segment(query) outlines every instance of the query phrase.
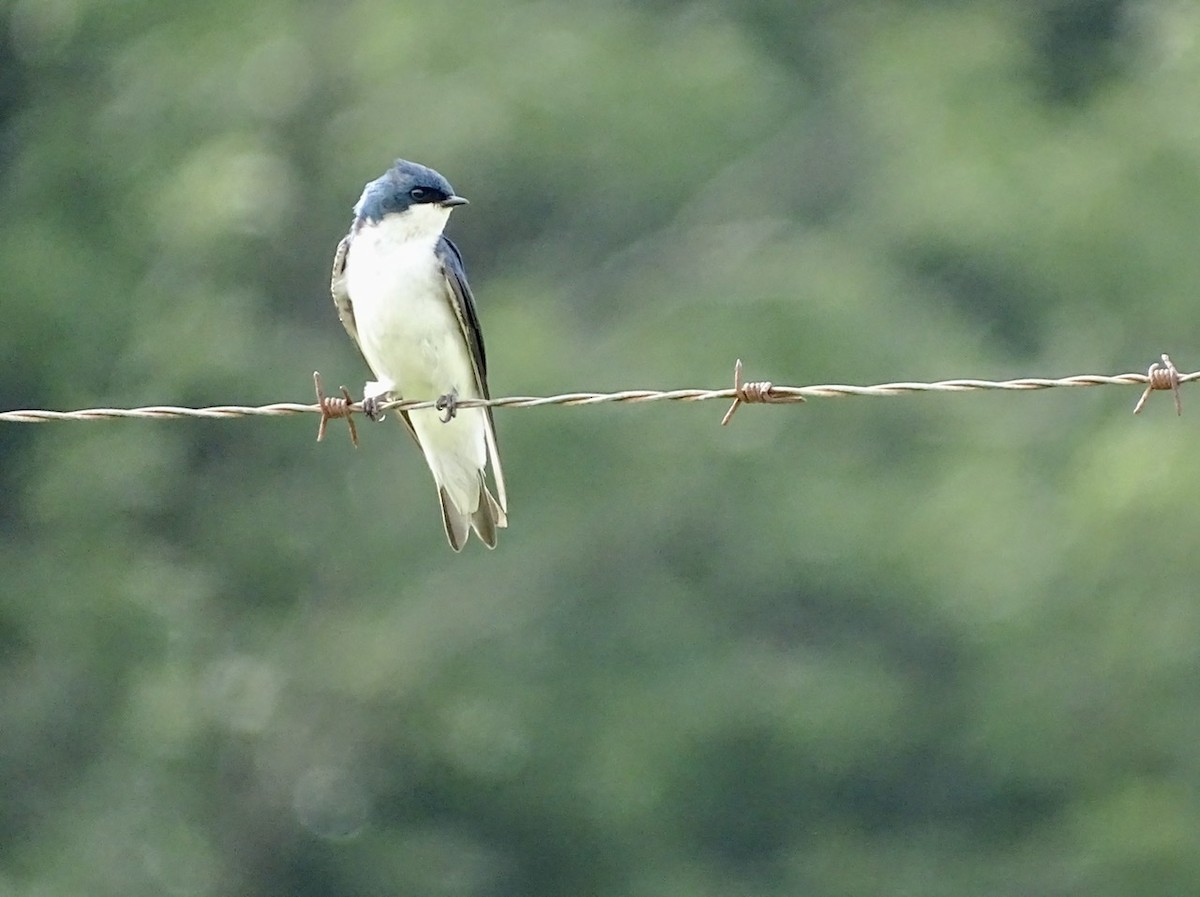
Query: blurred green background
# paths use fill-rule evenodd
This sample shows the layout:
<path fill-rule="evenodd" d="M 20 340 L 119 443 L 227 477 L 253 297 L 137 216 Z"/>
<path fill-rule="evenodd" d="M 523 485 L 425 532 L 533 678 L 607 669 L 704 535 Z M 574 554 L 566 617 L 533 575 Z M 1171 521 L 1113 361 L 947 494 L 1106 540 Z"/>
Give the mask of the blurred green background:
<path fill-rule="evenodd" d="M 496 551 L 447 549 L 427 468 L 399 426 L 363 424 L 357 452 L 340 425 L 318 446 L 314 418 L 0 426 L 0 895 L 348 895 L 690 897 L 1189 894 L 1200 885 L 1200 574 L 1190 395 L 1181 421 L 1161 394 L 1135 419 L 1135 389 L 940 396 L 745 409 L 723 430 L 719 403 L 498 411 L 497 415 L 512 520 Z M 1141 371 L 1163 351 L 1195 368 L 1200 274 L 1200 5 L 1180 0 L 540 2 L 22 0 L 0 4 L 0 409 L 310 401 L 312 370 L 358 393 L 368 374 L 338 323 L 327 290 L 330 260 L 363 184 L 401 155 L 436 167 L 473 203 L 450 223 L 476 287 L 495 395 L 727 384 L 739 355 L 750 377 L 794 384 Z"/>

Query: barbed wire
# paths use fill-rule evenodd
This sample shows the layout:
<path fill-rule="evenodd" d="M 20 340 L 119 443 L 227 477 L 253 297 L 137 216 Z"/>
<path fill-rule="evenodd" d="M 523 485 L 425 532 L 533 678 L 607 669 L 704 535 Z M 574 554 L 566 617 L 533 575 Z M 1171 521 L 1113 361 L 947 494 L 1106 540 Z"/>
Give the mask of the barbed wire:
<path fill-rule="evenodd" d="M 727 425 L 740 404 L 788 404 L 810 400 L 857 397 L 890 397 L 929 392 L 1034 391 L 1058 388 L 1139 385 L 1145 388 L 1133 412 L 1139 414 L 1152 390 L 1172 390 L 1178 415 L 1182 413 L 1178 386 L 1200 379 L 1200 372 L 1180 373 L 1165 353 L 1146 372 L 1111 375 L 1077 375 L 1059 378 L 1024 378 L 1005 380 L 957 379 L 928 382 L 898 382 L 869 385 L 828 384 L 804 386 L 780 386 L 768 381 L 743 382 L 741 360 L 736 361 L 733 387 L 713 389 L 687 388 L 667 390 L 633 389 L 611 392 L 576 392 L 545 396 L 510 396 L 485 400 L 464 398 L 453 400 L 448 410 L 446 400 L 371 403 L 355 402 L 343 386 L 341 398 L 325 396 L 319 373 L 313 373 L 318 398 L 315 404 L 280 403 L 258 406 L 230 405 L 199 407 L 161 405 L 130 408 L 97 408 L 69 411 L 37 410 L 13 410 L 0 412 L 0 423 L 44 423 L 58 421 L 209 419 L 286 416 L 317 413 L 322 416 L 318 439 L 324 435 L 327 420 L 346 418 L 356 440 L 352 414 L 435 409 L 452 414 L 461 408 L 534 408 L 550 406 L 586 406 L 612 403 L 637 404 L 663 401 L 699 402 L 715 399 L 733 402 L 721 422 Z"/>

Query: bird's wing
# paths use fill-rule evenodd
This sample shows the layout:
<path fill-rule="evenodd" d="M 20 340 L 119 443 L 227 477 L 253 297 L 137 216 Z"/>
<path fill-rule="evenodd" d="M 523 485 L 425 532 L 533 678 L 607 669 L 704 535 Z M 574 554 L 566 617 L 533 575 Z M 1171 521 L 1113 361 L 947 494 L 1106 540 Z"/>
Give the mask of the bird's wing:
<path fill-rule="evenodd" d="M 346 263 L 352 241 L 352 234 L 347 234 L 339 243 L 335 253 L 331 275 L 331 294 L 341 322 L 370 369 L 370 364 L 363 354 L 357 331 L 352 302 L 346 283 Z M 399 416 L 412 438 L 420 445 L 420 443 L 407 412 L 401 411 Z"/>
<path fill-rule="evenodd" d="M 341 322 L 345 329 L 361 352 L 352 304 L 346 284 L 346 263 L 352 237 L 348 233 L 339 243 L 336 250 L 331 273 L 331 294 Z"/>
<path fill-rule="evenodd" d="M 479 395 L 485 398 L 490 398 L 486 375 L 486 354 L 472 293 L 467 280 L 461 255 L 453 243 L 443 235 L 437 243 L 436 250 L 449 290 L 449 298 L 469 353 Z M 506 489 L 500 462 L 491 407 L 484 409 L 486 422 L 485 433 L 488 452 L 490 456 L 501 509 L 507 511 Z"/>

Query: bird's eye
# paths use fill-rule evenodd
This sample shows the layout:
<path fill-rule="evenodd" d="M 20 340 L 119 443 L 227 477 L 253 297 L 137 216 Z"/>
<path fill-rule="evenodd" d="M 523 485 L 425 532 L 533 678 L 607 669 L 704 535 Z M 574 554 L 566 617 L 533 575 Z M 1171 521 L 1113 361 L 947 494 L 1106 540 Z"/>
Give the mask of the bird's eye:
<path fill-rule="evenodd" d="M 412 200 L 416 202 L 421 202 L 425 200 L 429 192 L 424 188 L 418 187 L 414 187 L 409 191 L 409 195 Z"/>

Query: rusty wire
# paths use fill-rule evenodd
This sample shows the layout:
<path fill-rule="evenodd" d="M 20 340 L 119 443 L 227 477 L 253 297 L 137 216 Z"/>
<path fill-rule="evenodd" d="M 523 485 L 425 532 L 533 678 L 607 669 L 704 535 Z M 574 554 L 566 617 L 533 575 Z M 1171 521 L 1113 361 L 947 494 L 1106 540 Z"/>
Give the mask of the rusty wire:
<path fill-rule="evenodd" d="M 1200 379 L 1200 372 L 1180 373 L 1166 354 L 1145 373 L 1106 375 L 1083 374 L 1059 378 L 1025 378 L 997 381 L 978 379 L 956 379 L 931 382 L 898 382 L 859 386 L 842 384 L 779 386 L 768 381 L 742 382 L 740 359 L 736 367 L 734 386 L 715 389 L 633 389 L 607 393 L 576 392 L 545 396 L 510 396 L 487 400 L 460 398 L 456 407 L 529 408 L 552 406 L 586 406 L 613 403 L 636 404 L 666 401 L 688 402 L 718 400 L 733 402 L 722 422 L 727 424 L 740 404 L 775 403 L 796 403 L 814 399 L 861 397 L 888 397 L 921 393 L 956 393 L 982 391 L 1034 391 L 1058 388 L 1137 385 L 1145 388 L 1134 413 L 1141 411 L 1149 394 L 1155 390 L 1172 390 L 1180 413 L 1179 385 Z M 71 411 L 35 410 L 0 411 L 0 423 L 34 423 L 133 419 L 158 420 L 190 418 L 209 419 L 286 416 L 313 413 L 322 415 L 322 435 L 328 419 L 347 418 L 362 411 L 362 402 L 354 402 L 343 387 L 341 397 L 327 397 L 318 385 L 318 400 L 315 404 L 279 403 L 260 406 L 226 405 L 194 408 L 164 405 L 129 408 L 95 408 Z M 379 404 L 378 411 L 408 411 L 439 407 L 437 401 L 398 401 Z"/>

